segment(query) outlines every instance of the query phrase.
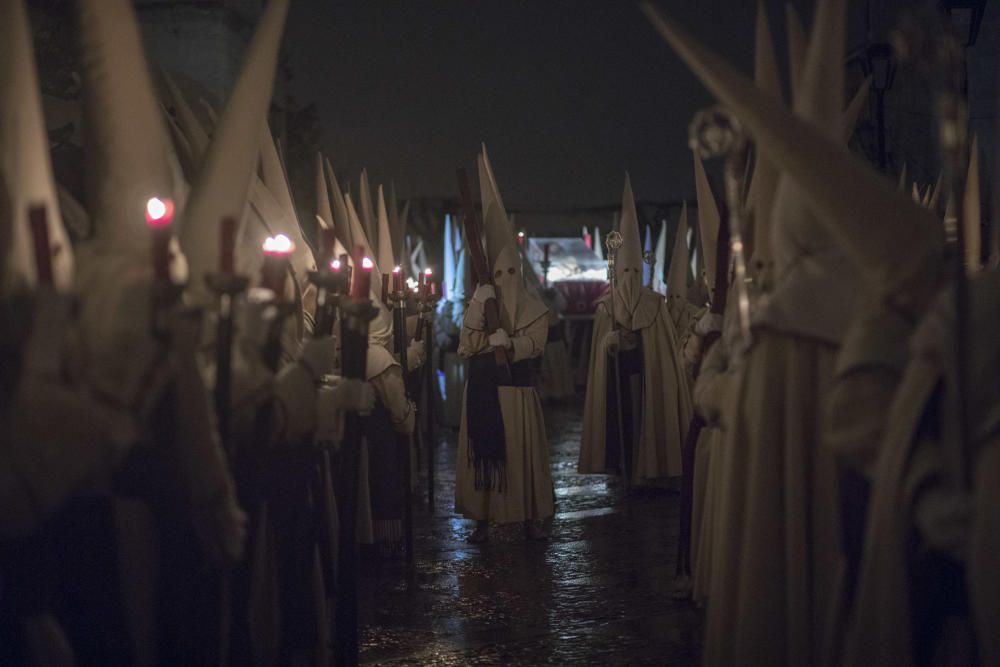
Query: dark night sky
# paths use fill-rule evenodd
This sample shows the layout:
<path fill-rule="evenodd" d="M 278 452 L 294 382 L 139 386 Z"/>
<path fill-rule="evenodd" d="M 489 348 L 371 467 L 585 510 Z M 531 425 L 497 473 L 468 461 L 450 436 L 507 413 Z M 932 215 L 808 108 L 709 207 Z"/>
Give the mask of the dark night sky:
<path fill-rule="evenodd" d="M 459 163 L 472 168 L 480 140 L 486 141 L 507 206 L 558 208 L 604 204 L 619 200 L 624 170 L 630 170 L 638 199 L 692 198 L 691 156 L 686 147 L 686 128 L 694 112 L 712 101 L 647 23 L 633 2 L 606 0 L 418 0 L 402 2 L 372 1 L 294 0 L 285 37 L 295 75 L 292 91 L 299 102 L 318 102 L 327 151 L 337 170 L 368 167 L 375 182 L 394 178 L 402 196 L 454 194 L 454 170 Z M 746 0 L 662 0 L 661 6 L 746 72 L 751 70 L 755 1 Z M 784 45 L 783 2 L 769 2 L 776 41 Z"/>

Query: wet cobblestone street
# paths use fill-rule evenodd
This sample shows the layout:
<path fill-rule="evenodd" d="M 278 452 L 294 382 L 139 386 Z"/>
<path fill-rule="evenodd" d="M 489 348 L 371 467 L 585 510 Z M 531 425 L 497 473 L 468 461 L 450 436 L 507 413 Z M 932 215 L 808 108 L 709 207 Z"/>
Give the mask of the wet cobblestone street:
<path fill-rule="evenodd" d="M 472 524 L 454 513 L 455 435 L 447 433 L 438 448 L 436 496 L 433 516 L 426 507 L 426 480 L 422 480 L 415 506 L 416 561 L 410 573 L 400 557 L 364 560 L 360 590 L 362 663 L 391 665 L 418 664 L 438 665 L 549 664 L 695 665 L 700 637 L 700 614 L 690 602 L 673 600 L 671 591 L 676 555 L 678 494 L 665 491 L 647 491 L 633 494 L 628 513 L 622 503 L 617 479 L 601 476 L 583 476 L 576 473 L 580 428 L 580 406 L 548 408 L 546 414 L 557 509 L 549 542 L 526 542 L 520 525 L 493 531 L 490 544 L 475 547 L 464 542 Z"/>

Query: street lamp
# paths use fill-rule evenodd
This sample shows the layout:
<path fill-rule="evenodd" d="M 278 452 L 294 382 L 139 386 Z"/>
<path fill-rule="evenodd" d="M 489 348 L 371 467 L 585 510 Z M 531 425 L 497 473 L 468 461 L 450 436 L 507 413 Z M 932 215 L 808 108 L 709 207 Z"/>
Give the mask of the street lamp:
<path fill-rule="evenodd" d="M 939 5 L 940 10 L 948 16 L 957 35 L 965 38 L 963 46 L 967 48 L 974 46 L 979 34 L 985 8 L 986 0 L 940 0 Z"/>
<path fill-rule="evenodd" d="M 863 71 L 866 77 L 870 77 L 876 105 L 877 147 L 878 164 L 880 169 L 884 171 L 887 167 L 886 135 L 885 120 L 885 95 L 892 87 L 896 72 L 896 64 L 891 45 L 885 42 L 869 43 L 864 49 L 860 62 Z"/>

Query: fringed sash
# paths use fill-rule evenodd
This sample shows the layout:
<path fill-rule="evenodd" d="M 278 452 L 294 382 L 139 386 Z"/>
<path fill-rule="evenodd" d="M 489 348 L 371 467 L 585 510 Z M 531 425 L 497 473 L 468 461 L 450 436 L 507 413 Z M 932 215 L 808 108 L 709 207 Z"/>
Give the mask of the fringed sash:
<path fill-rule="evenodd" d="M 535 385 L 535 367 L 530 359 L 510 364 L 509 376 L 505 367 L 497 365 L 492 353 L 475 355 L 469 362 L 466 413 L 470 463 L 475 471 L 475 489 L 480 490 L 488 489 L 503 492 L 507 488 L 505 431 L 499 398 L 498 386 L 531 387 Z"/>

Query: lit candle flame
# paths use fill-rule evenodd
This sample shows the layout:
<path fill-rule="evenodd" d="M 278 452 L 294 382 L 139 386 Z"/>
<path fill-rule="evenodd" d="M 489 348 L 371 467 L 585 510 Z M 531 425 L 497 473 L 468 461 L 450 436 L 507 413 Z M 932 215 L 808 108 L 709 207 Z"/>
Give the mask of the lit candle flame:
<path fill-rule="evenodd" d="M 425 276 L 430 277 L 433 275 L 433 272 L 431 268 L 426 268 L 424 272 Z"/>
<path fill-rule="evenodd" d="M 362 260 L 362 268 L 365 270 L 371 270 L 374 268 L 374 264 L 371 258 L 365 256 Z"/>
<path fill-rule="evenodd" d="M 290 254 L 294 249 L 294 244 L 285 234 L 279 234 L 273 237 L 267 237 L 263 243 L 263 252 L 270 254 Z"/>
<path fill-rule="evenodd" d="M 168 224 L 172 218 L 174 207 L 172 200 L 168 198 L 151 197 L 147 202 L 145 211 L 147 224 L 154 226 Z"/>
<path fill-rule="evenodd" d="M 392 272 L 394 274 L 400 274 L 402 269 L 401 270 L 401 266 L 397 265 L 398 266 L 395 266 Z"/>
<path fill-rule="evenodd" d="M 340 271 L 341 269 L 341 262 L 337 259 L 333 259 L 330 264 L 330 267 L 332 271 Z"/>

